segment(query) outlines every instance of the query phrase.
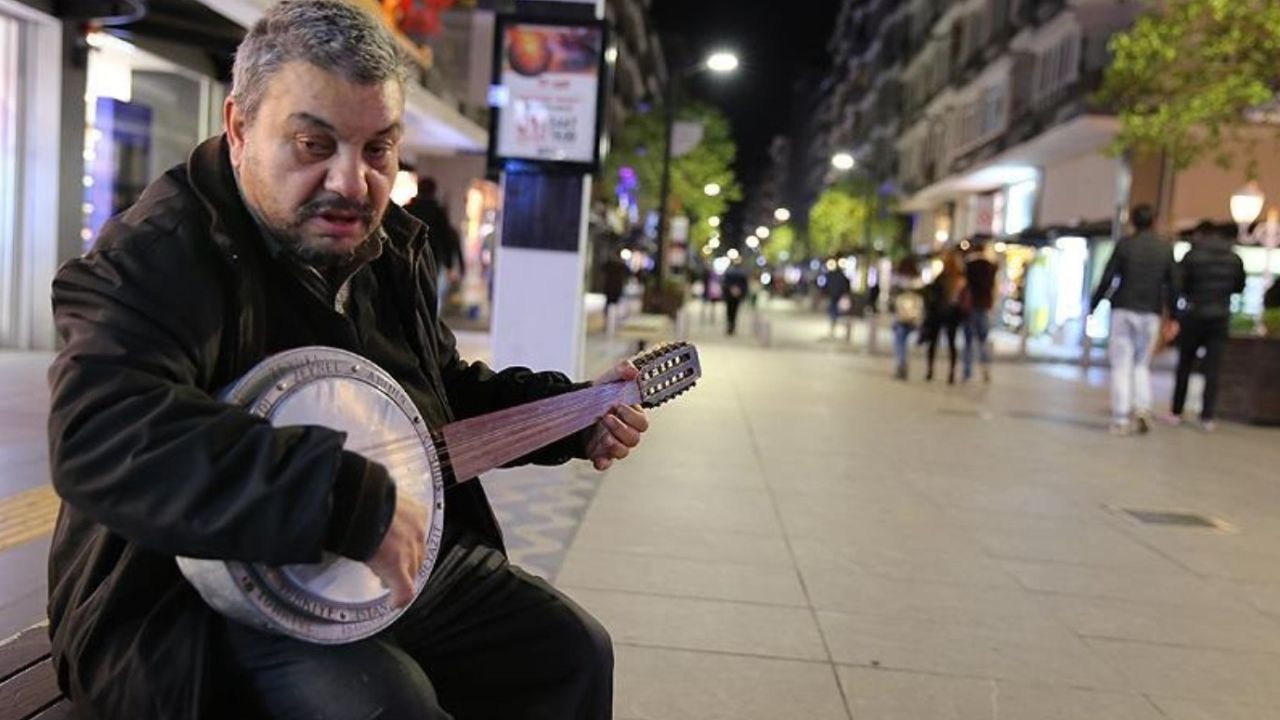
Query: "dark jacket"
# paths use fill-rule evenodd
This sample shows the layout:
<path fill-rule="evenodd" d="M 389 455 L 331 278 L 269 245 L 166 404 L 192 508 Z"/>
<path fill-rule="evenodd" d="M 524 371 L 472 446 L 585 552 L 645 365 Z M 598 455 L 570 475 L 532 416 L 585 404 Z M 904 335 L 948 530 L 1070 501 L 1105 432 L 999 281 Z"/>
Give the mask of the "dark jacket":
<path fill-rule="evenodd" d="M 456 269 L 460 272 L 465 272 L 465 260 L 462 252 L 460 236 L 450 221 L 443 205 L 434 198 L 419 195 L 407 204 L 404 209 L 424 224 L 432 252 L 438 266 L 448 269 Z"/>
<path fill-rule="evenodd" d="M 61 687 L 84 717 L 179 720 L 202 717 L 220 677 L 210 671 L 219 620 L 178 572 L 175 555 L 279 564 L 317 561 L 325 549 L 366 557 L 379 542 L 388 489 L 385 470 L 342 448 L 344 434 L 321 427 L 276 428 L 238 408 L 215 400 L 220 390 L 267 356 L 293 347 L 322 344 L 358 352 L 396 376 L 432 427 L 575 388 L 563 375 L 511 369 L 498 373 L 458 358 L 453 335 L 435 316 L 434 265 L 420 224 L 393 206 L 383 220 L 383 253 L 352 275 L 346 316 L 306 287 L 289 264 L 269 251 L 237 192 L 224 139 L 216 138 L 199 145 L 188 160 L 151 184 L 134 206 L 108 223 L 92 253 L 63 265 L 52 284 L 55 321 L 64 346 L 50 369 L 51 403 L 49 434 L 53 485 L 63 499 L 49 557 L 49 612 L 53 659 Z M 501 534 L 478 481 L 455 486 L 446 495 L 446 542 L 468 541 L 501 547 Z M 562 463 L 577 451 L 581 437 L 570 437 L 527 459 Z"/>
<path fill-rule="evenodd" d="M 1091 310 L 1096 309 L 1102 300 L 1109 297 L 1112 308 L 1138 312 L 1159 314 L 1164 310 L 1174 311 L 1177 295 L 1174 258 L 1170 244 L 1152 231 L 1144 231 L 1118 242 L 1105 268 L 1104 273 L 1092 297 Z"/>
<path fill-rule="evenodd" d="M 1191 249 L 1184 257 L 1179 266 L 1180 287 L 1182 296 L 1186 304 L 1183 311 L 1185 317 L 1200 319 L 1222 319 L 1230 316 L 1230 303 L 1231 295 L 1244 291 L 1246 276 L 1242 260 L 1235 252 L 1230 240 L 1215 238 L 1203 238 L 1195 241 Z"/>

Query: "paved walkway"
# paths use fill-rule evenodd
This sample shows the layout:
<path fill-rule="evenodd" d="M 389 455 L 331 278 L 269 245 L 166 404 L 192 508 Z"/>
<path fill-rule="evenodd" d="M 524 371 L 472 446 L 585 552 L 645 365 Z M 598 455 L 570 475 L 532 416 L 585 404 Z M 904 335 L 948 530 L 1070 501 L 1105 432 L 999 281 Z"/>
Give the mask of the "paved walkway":
<path fill-rule="evenodd" d="M 817 719 L 1272 720 L 1280 703 L 1280 485 L 1274 480 L 1280 454 L 1277 432 L 1228 424 L 1216 435 L 1161 429 L 1146 438 L 1112 438 L 1105 433 L 1105 374 L 1055 366 L 999 365 L 994 384 L 949 387 L 889 381 L 887 360 L 862 356 L 857 346 L 823 340 L 823 319 L 772 310 L 773 348 L 761 348 L 750 334 L 726 340 L 710 324 L 691 323 L 706 375 L 696 390 L 653 413 L 654 426 L 637 455 L 601 476 L 575 467 L 540 476 L 494 476 L 485 481 L 497 504 L 520 488 L 577 498 L 555 513 L 560 549 L 543 552 L 546 573 L 612 629 L 617 651 L 616 715 L 620 720 Z M 9 432 L 29 432 L 42 445 L 42 420 L 27 406 L 0 407 L 6 458 L 28 457 Z M 42 567 L 26 564 L 18 574 L 3 563 L 20 551 L 39 558 L 42 540 L 0 553 L 0 593 L 39 583 Z M 1121 509 L 1196 513 L 1225 528 L 1145 524 Z M 519 535 L 537 498 L 510 504 L 508 536 Z M 4 482 L 0 497 L 24 488 Z M 13 614 L 12 605 L 0 605 L 0 620 Z"/>

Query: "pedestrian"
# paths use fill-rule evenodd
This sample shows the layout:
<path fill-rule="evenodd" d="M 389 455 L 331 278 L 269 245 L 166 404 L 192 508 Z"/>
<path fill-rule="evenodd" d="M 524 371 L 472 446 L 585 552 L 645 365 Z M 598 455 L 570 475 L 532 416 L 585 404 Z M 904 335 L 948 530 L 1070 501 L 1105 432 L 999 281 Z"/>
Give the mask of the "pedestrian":
<path fill-rule="evenodd" d="M 81 718 L 453 718 L 552 718 L 601 720 L 612 716 L 612 648 L 605 629 L 559 590 L 507 563 L 497 522 L 479 482 L 458 483 L 445 490 L 448 510 L 434 574 L 415 601 L 413 582 L 426 541 L 426 511 L 408 493 L 398 496 L 388 468 L 344 447 L 345 434 L 316 425 L 273 426 L 244 408 L 218 401 L 219 392 L 271 354 L 305 346 L 330 345 L 358 353 L 391 373 L 430 427 L 582 388 L 559 373 L 510 368 L 499 372 L 459 357 L 453 333 L 434 315 L 435 278 L 423 225 L 389 200 L 403 132 L 406 67 L 398 43 L 377 19 L 342 0 L 286 0 L 267 9 L 238 48 L 223 114 L 225 133 L 202 142 L 187 159 L 152 183 L 129 210 L 107 222 L 91 253 L 62 265 L 52 284 L 53 315 L 64 346 L 50 368 L 50 477 L 62 503 L 50 550 L 48 611 L 52 661 L 60 687 Z M 319 561 L 327 552 L 365 563 L 404 611 L 394 625 L 374 637 L 339 645 L 314 644 L 261 630 L 216 614 L 179 572 L 174 555 L 278 566 Z M 602 470 L 634 448 L 648 423 L 641 412 L 622 405 L 594 427 L 533 452 L 526 461 L 553 464 L 581 456 Z M 622 363 L 599 380 L 635 378 L 636 368 Z"/>
<path fill-rule="evenodd" d="M 1173 425 L 1181 424 L 1189 380 L 1201 351 L 1200 370 L 1204 378 L 1204 391 L 1199 421 L 1200 427 L 1207 432 L 1215 429 L 1215 413 L 1219 368 L 1228 338 L 1232 295 L 1244 291 L 1246 276 L 1242 260 L 1234 250 L 1230 237 L 1222 235 L 1209 223 L 1198 227 L 1193 237 L 1193 246 L 1178 266 L 1181 296 L 1184 302 L 1179 318 L 1177 342 L 1179 353 L 1171 415 L 1166 419 Z"/>
<path fill-rule="evenodd" d="M 989 247 L 983 238 L 975 238 L 971 244 L 971 251 L 966 260 L 965 272 L 970 302 L 970 307 L 964 325 L 963 379 L 967 382 L 972 378 L 973 362 L 976 348 L 984 382 L 991 382 L 991 365 L 992 357 L 989 343 L 990 319 L 995 300 L 995 284 L 998 266 L 988 257 Z"/>
<path fill-rule="evenodd" d="M 442 314 L 451 289 L 457 285 L 465 271 L 465 262 L 459 233 L 450 222 L 447 211 L 437 197 L 437 183 L 432 177 L 424 177 L 418 181 L 418 194 L 405 206 L 405 210 L 426 225 L 428 240 L 437 270 L 437 312 Z"/>
<path fill-rule="evenodd" d="M 724 273 L 722 284 L 722 290 L 726 308 L 727 329 L 726 334 L 730 336 L 735 335 L 737 319 L 741 304 L 749 292 L 749 282 L 746 274 L 742 268 L 740 259 L 734 259 Z"/>
<path fill-rule="evenodd" d="M 1164 310 L 1174 315 L 1177 296 L 1174 259 L 1171 244 L 1154 231 L 1155 213 L 1150 205 L 1142 204 L 1134 207 L 1130 219 L 1135 233 L 1117 242 L 1091 300 L 1090 314 L 1094 313 L 1102 300 L 1110 298 L 1111 314 L 1108 348 L 1111 365 L 1112 417 L 1110 431 L 1117 435 L 1127 435 L 1135 431 L 1141 434 L 1149 433 L 1152 404 L 1150 366 Z"/>
<path fill-rule="evenodd" d="M 605 298 L 605 309 L 607 315 L 615 310 L 614 306 L 618 303 L 624 292 L 627 283 L 630 279 L 631 275 L 630 269 L 617 252 L 611 252 L 603 263 L 603 286 Z"/>
<path fill-rule="evenodd" d="M 904 381 L 908 379 L 908 356 L 910 335 L 920 329 L 925 317 L 925 299 L 921 292 L 919 269 L 914 259 L 908 257 L 899 261 L 894 269 L 890 291 L 890 303 L 893 321 L 895 364 L 894 378 Z"/>
<path fill-rule="evenodd" d="M 921 340 L 927 343 L 927 358 L 926 381 L 933 381 L 936 350 L 940 336 L 945 336 L 948 344 L 949 356 L 948 385 L 954 385 L 958 357 L 956 340 L 959 329 L 964 323 L 967 316 L 968 296 L 963 254 L 957 247 L 945 252 L 942 259 L 943 267 L 939 275 L 926 289 L 926 330 Z"/>
<path fill-rule="evenodd" d="M 837 323 L 840 317 L 846 310 L 847 297 L 851 289 L 851 283 L 840 266 L 838 258 L 832 257 L 827 262 L 827 269 L 824 275 L 824 289 L 828 298 L 828 314 L 830 322 L 829 336 L 834 337 Z"/>

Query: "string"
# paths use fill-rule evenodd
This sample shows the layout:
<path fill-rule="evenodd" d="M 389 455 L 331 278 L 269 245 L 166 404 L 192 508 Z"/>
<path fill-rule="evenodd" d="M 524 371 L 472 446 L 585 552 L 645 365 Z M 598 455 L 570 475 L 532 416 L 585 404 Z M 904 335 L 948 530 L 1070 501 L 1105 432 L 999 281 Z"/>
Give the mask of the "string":
<path fill-rule="evenodd" d="M 554 426 L 566 421 L 581 420 L 588 410 L 593 414 L 604 404 L 604 400 L 616 395 L 617 388 L 600 386 L 610 392 L 592 393 L 580 390 L 583 397 L 576 397 L 544 415 L 537 413 L 497 425 L 487 432 L 463 437 L 462 441 L 447 444 L 451 456 L 468 455 L 476 448 L 492 445 L 499 438 L 514 441 L 536 429 L 540 429 L 544 426 Z M 377 443 L 352 450 L 361 454 L 371 454 L 381 450 L 387 452 L 380 457 L 393 458 L 413 450 L 415 445 L 421 442 L 421 437 L 416 435 L 391 438 Z"/>

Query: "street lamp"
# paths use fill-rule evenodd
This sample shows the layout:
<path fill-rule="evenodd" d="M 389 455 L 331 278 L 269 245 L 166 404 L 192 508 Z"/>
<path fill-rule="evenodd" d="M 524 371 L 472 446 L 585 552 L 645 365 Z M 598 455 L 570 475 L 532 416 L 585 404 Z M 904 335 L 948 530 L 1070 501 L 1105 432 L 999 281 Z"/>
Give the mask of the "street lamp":
<path fill-rule="evenodd" d="M 1255 222 L 1261 214 L 1265 204 L 1265 196 L 1257 184 L 1252 181 L 1232 195 L 1230 202 L 1230 209 L 1232 217 L 1240 229 L 1241 238 L 1246 234 L 1248 226 Z"/>
<path fill-rule="evenodd" d="M 760 238 L 754 235 L 748 237 L 745 242 L 746 246 L 750 249 L 755 250 L 760 246 Z"/>
<path fill-rule="evenodd" d="M 756 230 L 755 235 L 762 239 L 768 238 L 770 234 L 769 228 L 765 226 L 759 226 Z"/>
<path fill-rule="evenodd" d="M 712 182 L 705 185 L 704 188 L 704 192 L 707 196 L 714 197 L 719 195 L 721 191 L 721 186 L 717 183 Z"/>
<path fill-rule="evenodd" d="M 707 219 L 708 225 L 713 228 L 719 228 L 721 221 L 718 216 L 713 216 Z"/>
<path fill-rule="evenodd" d="M 779 222 L 785 223 L 790 219 L 791 215 L 790 211 L 786 208 L 779 208 L 774 211 L 774 218 Z"/>
<path fill-rule="evenodd" d="M 831 163 L 837 170 L 846 171 L 851 169 L 855 166 L 855 161 L 852 155 L 847 152 L 837 152 L 831 159 Z"/>
<path fill-rule="evenodd" d="M 1260 216 L 1265 206 L 1266 197 L 1256 182 L 1252 181 L 1232 195 L 1230 202 L 1230 209 L 1233 220 L 1237 223 L 1239 230 L 1239 239 L 1240 243 L 1257 242 L 1266 248 L 1263 289 L 1269 289 L 1273 283 L 1272 262 L 1273 251 L 1277 243 L 1278 224 L 1276 210 L 1272 211 L 1265 226 L 1254 233 L 1249 228 Z M 1258 323 L 1259 331 L 1263 330 L 1263 324 L 1260 316 Z"/>
<path fill-rule="evenodd" d="M 666 271 L 667 219 L 670 189 L 670 176 L 672 156 L 672 140 L 675 119 L 676 89 L 679 80 L 703 70 L 709 70 L 718 74 L 732 73 L 739 65 L 738 58 L 733 53 L 721 50 L 713 53 L 703 61 L 685 68 L 670 75 L 665 88 L 665 141 L 661 185 L 659 193 L 658 254 L 655 274 L 660 287 Z M 715 194 L 719 193 L 720 188 L 717 184 Z"/>
<path fill-rule="evenodd" d="M 717 51 L 707 58 L 705 65 L 710 70 L 714 72 L 730 72 L 736 70 L 739 65 L 739 61 L 736 55 L 731 52 L 725 51 Z"/>

